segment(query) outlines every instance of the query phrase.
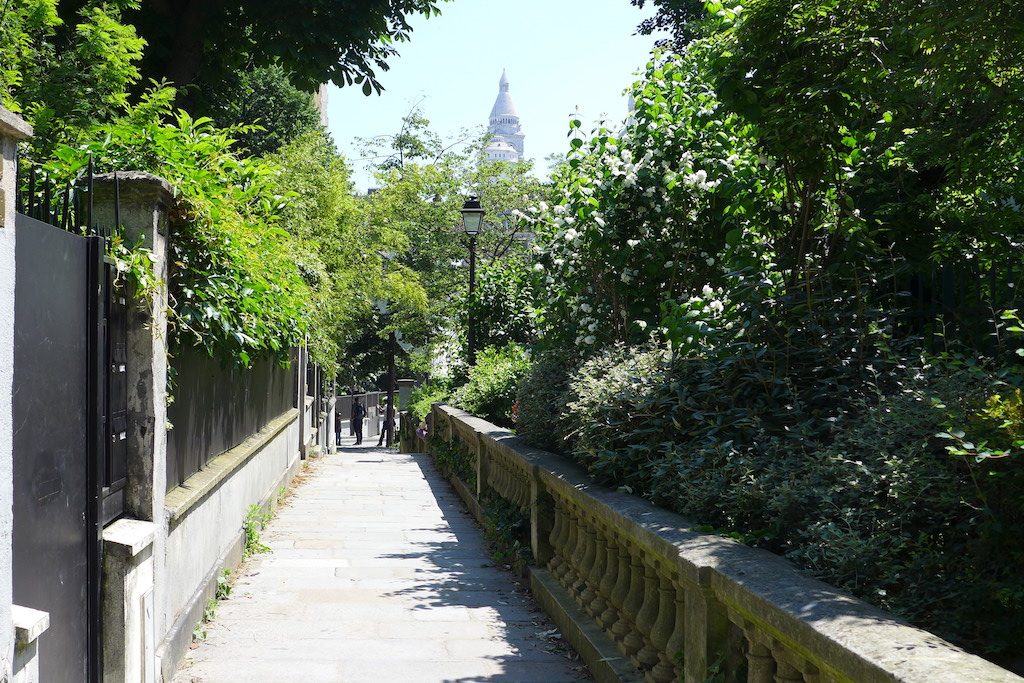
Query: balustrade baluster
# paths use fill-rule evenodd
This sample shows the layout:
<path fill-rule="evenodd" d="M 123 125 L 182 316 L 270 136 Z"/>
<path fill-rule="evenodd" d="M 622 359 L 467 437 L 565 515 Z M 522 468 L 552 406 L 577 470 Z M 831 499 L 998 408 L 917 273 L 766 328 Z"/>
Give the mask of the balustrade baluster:
<path fill-rule="evenodd" d="M 814 665 L 806 662 L 804 668 L 802 671 L 804 683 L 819 683 L 822 679 L 819 669 Z"/>
<path fill-rule="evenodd" d="M 559 577 L 563 577 L 568 570 L 572 562 L 572 550 L 575 546 L 575 527 L 572 522 L 572 518 L 569 512 L 572 508 L 568 501 L 563 498 L 559 507 L 562 513 L 562 557 L 558 569 L 558 573 Z"/>
<path fill-rule="evenodd" d="M 603 612 L 607 605 L 606 597 L 602 595 L 600 587 L 607 570 L 607 547 L 608 547 L 606 530 L 603 524 L 596 518 L 592 528 L 593 530 L 596 549 L 594 562 L 589 577 L 589 584 L 592 589 L 592 598 L 583 605 L 588 614 L 595 618 Z"/>
<path fill-rule="evenodd" d="M 643 638 L 636 628 L 636 620 L 644 602 L 644 565 L 638 552 L 630 548 L 630 561 L 629 572 L 630 578 L 629 589 L 620 615 L 620 619 L 613 627 L 613 633 L 622 632 L 621 643 L 621 648 L 626 655 L 631 657 L 643 647 Z"/>
<path fill-rule="evenodd" d="M 685 601 L 686 589 L 680 581 L 677 585 L 673 585 L 674 615 L 674 627 L 665 648 L 668 657 L 668 661 L 674 668 L 673 680 L 682 680 L 684 673 L 684 664 L 683 657 L 685 649 L 686 627 L 686 614 Z"/>
<path fill-rule="evenodd" d="M 501 494 L 501 474 L 503 466 L 499 458 L 493 457 L 489 459 L 490 466 L 489 471 L 489 483 L 494 492 L 500 496 Z"/>
<path fill-rule="evenodd" d="M 788 660 L 787 653 L 781 648 L 773 648 L 772 652 L 773 658 L 776 663 L 775 683 L 804 683 L 804 677 L 801 671 Z"/>
<path fill-rule="evenodd" d="M 650 671 L 649 678 L 656 683 L 668 683 L 676 679 L 674 668 L 673 654 L 669 649 L 669 644 L 676 628 L 677 592 L 671 577 L 665 574 L 659 574 L 659 601 L 657 617 L 651 632 L 651 642 L 658 656 L 658 661 Z"/>
<path fill-rule="evenodd" d="M 591 548 L 589 531 L 587 525 L 586 512 L 581 508 L 577 508 L 577 515 L 576 519 L 578 540 L 576 551 L 574 555 L 574 570 L 573 582 L 569 588 L 570 595 L 579 602 L 579 596 L 585 588 L 585 582 L 587 565 L 587 558 Z"/>
<path fill-rule="evenodd" d="M 652 638 L 653 628 L 657 618 L 660 601 L 660 583 L 658 573 L 658 562 L 644 565 L 644 601 L 636 619 L 635 626 L 643 641 L 643 645 L 633 658 L 634 663 L 643 671 L 647 671 L 653 668 L 659 661 L 659 654 L 653 645 Z"/>
<path fill-rule="evenodd" d="M 574 596 L 581 607 L 585 607 L 594 598 L 594 592 L 590 577 L 596 557 L 597 546 L 596 539 L 591 518 L 584 512 L 581 516 L 581 531 L 585 538 L 585 551 L 579 569 L 579 578 L 574 591 Z"/>
<path fill-rule="evenodd" d="M 512 488 L 509 484 L 509 462 L 502 458 L 502 478 L 501 482 L 502 486 L 502 496 L 506 501 L 509 500 L 509 488 Z"/>
<path fill-rule="evenodd" d="M 748 648 L 747 658 L 748 662 L 748 683 L 772 683 L 775 670 L 775 661 L 769 649 L 764 645 L 758 642 L 748 633 L 747 633 Z"/>
<path fill-rule="evenodd" d="M 602 626 L 618 641 L 622 640 L 628 630 L 628 619 L 623 619 L 624 604 L 629 591 L 630 583 L 630 558 L 627 545 L 628 541 L 620 536 L 617 543 L 618 567 L 615 585 L 611 593 L 611 612 L 607 611 L 601 617 Z M 620 630 L 616 631 L 617 626 Z"/>
<path fill-rule="evenodd" d="M 566 546 L 565 560 L 558 577 L 562 585 L 568 590 L 575 580 L 576 568 L 578 564 L 577 554 L 579 549 L 580 537 L 576 511 L 576 507 L 567 500 L 566 505 L 566 522 L 569 537 Z"/>
<path fill-rule="evenodd" d="M 565 515 L 563 511 L 562 503 L 559 497 L 553 495 L 552 499 L 553 519 L 552 529 L 549 536 L 549 540 L 552 550 L 552 555 L 548 563 L 548 569 L 552 576 L 557 577 L 561 566 L 564 561 L 565 523 Z"/>
<path fill-rule="evenodd" d="M 595 615 L 596 622 L 606 631 L 614 621 L 617 615 L 617 610 L 612 600 L 612 596 L 617 583 L 619 572 L 618 543 L 614 531 L 609 527 L 607 531 L 605 547 L 605 569 L 598 588 L 599 595 L 603 597 L 604 603 L 603 610 Z"/>

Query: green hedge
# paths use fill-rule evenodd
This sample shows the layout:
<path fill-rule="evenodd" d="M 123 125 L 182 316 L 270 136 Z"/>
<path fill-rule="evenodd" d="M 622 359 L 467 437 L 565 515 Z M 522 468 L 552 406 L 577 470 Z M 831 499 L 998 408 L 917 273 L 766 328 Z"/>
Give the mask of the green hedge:
<path fill-rule="evenodd" d="M 514 414 L 517 387 L 530 370 L 530 359 L 525 349 L 517 344 L 511 343 L 501 348 L 491 347 L 478 353 L 475 365 L 470 369 L 468 382 L 457 390 L 453 397 L 453 405 L 504 427 L 514 427 L 516 422 Z"/>
<path fill-rule="evenodd" d="M 1007 444 L 1023 430 L 1020 391 L 1009 384 L 1014 376 L 952 357 L 928 361 L 879 360 L 874 376 L 858 384 L 847 377 L 845 401 L 815 385 L 813 378 L 788 378 L 763 372 L 770 365 L 752 349 L 720 358 L 677 358 L 657 347 L 610 349 L 575 369 L 561 371 L 568 379 L 560 385 L 550 359 L 540 361 L 522 387 L 523 414 L 542 415 L 523 435 L 538 446 L 551 447 L 551 435 L 601 483 L 623 488 L 692 519 L 704 528 L 780 554 L 810 573 L 956 643 L 1006 664 L 1023 653 L 1020 634 L 1024 629 L 1024 544 L 1019 527 L 1024 518 L 1024 473 L 1016 459 L 987 457 L 995 446 Z"/>

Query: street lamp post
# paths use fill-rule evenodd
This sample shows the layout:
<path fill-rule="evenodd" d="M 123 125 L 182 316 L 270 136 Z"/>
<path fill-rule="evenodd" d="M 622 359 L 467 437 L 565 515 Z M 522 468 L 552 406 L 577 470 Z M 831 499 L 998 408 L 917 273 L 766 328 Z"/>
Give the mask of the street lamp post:
<path fill-rule="evenodd" d="M 394 428 L 397 415 L 395 409 L 394 398 L 394 390 L 397 384 L 396 357 L 397 336 L 395 330 L 390 330 L 388 337 L 388 362 L 385 415 L 385 443 L 387 448 L 391 448 L 394 442 Z M 393 252 L 378 252 L 381 257 L 383 274 L 387 275 L 388 265 L 394 257 Z M 386 301 L 382 301 L 380 307 L 382 314 L 390 316 Z"/>
<path fill-rule="evenodd" d="M 388 370 L 387 403 L 385 419 L 386 439 L 386 444 L 387 448 L 391 448 L 394 441 L 394 432 L 396 417 L 394 391 L 397 383 L 396 362 L 396 346 L 397 344 L 396 333 L 393 329 L 389 334 L 389 339 L 388 343 L 389 347 Z"/>
<path fill-rule="evenodd" d="M 464 232 L 469 238 L 470 261 L 468 309 L 468 359 L 470 367 L 475 364 L 476 342 L 476 329 L 473 306 L 473 299 L 475 287 L 476 241 L 482 227 L 482 223 L 485 212 L 477 196 L 470 196 L 464 204 L 461 211 L 463 218 L 463 224 Z"/>

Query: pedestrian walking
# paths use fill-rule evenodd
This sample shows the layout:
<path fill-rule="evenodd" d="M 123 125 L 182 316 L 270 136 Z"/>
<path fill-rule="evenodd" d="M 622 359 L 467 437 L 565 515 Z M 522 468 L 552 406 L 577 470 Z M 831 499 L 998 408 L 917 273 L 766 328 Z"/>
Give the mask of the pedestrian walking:
<path fill-rule="evenodd" d="M 386 416 L 383 427 L 381 431 L 377 447 L 381 447 L 384 443 L 386 437 L 390 430 L 393 435 L 394 433 L 395 419 L 394 412 L 390 404 L 386 404 L 387 407 L 386 412 Z"/>
<path fill-rule="evenodd" d="M 366 409 L 360 402 L 360 397 L 356 396 L 354 399 L 351 410 L 350 421 L 352 434 L 356 437 L 356 445 L 361 445 L 362 441 L 363 423 L 366 413 Z"/>

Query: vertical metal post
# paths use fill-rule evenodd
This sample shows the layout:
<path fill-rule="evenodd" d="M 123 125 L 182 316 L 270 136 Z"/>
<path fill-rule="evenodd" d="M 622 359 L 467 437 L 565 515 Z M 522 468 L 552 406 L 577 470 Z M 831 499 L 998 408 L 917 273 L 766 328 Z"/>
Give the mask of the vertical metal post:
<path fill-rule="evenodd" d="M 90 155 L 88 164 L 87 175 L 87 191 L 88 193 L 87 208 L 86 234 L 91 235 L 95 233 L 93 222 L 94 174 L 93 157 Z"/>
<path fill-rule="evenodd" d="M 62 210 L 60 222 L 60 226 L 62 230 L 68 230 L 69 212 L 69 205 L 71 186 L 69 182 L 64 188 L 62 206 Z"/>
<path fill-rule="evenodd" d="M 306 401 L 305 403 L 307 382 L 306 371 L 306 347 L 300 347 L 298 353 L 298 388 L 299 428 L 299 441 L 300 459 L 305 460 L 307 456 L 306 445 L 306 438 L 305 434 L 306 430 Z"/>
<path fill-rule="evenodd" d="M 88 563 L 88 594 L 87 598 L 89 627 L 88 640 L 89 655 L 88 670 L 89 682 L 99 683 L 102 663 L 101 596 L 102 582 L 102 540 L 101 513 L 105 447 L 104 413 L 103 406 L 105 362 L 103 318 L 105 289 L 104 266 L 105 240 L 101 237 L 92 235 L 87 238 L 88 250 L 88 361 L 87 426 L 87 505 Z"/>
<path fill-rule="evenodd" d="M 52 213 L 52 198 L 51 179 L 49 173 L 44 173 L 43 178 L 43 199 L 38 218 L 44 222 L 52 225 L 51 211 Z"/>
<path fill-rule="evenodd" d="M 474 310 L 475 275 L 476 265 L 476 235 L 470 236 L 470 264 L 468 304 L 468 359 L 470 367 L 475 365 L 476 355 L 476 324 Z"/>
<path fill-rule="evenodd" d="M 105 228 L 103 231 L 104 236 L 111 236 L 120 230 L 121 225 L 120 210 L 120 195 L 119 178 L 116 171 L 113 173 L 114 189 L 114 209 L 113 213 L 114 217 L 114 223 L 108 232 Z"/>
<path fill-rule="evenodd" d="M 22 175 L 22 162 L 20 153 L 16 153 L 15 158 L 15 209 L 17 213 L 25 213 L 24 204 L 24 199 L 21 187 Z"/>
<path fill-rule="evenodd" d="M 79 184 L 73 185 L 72 212 L 69 225 L 73 226 L 73 232 L 77 233 L 80 232 L 82 225 L 81 221 L 82 215 L 81 188 Z"/>
<path fill-rule="evenodd" d="M 395 330 L 389 333 L 389 349 L 387 399 L 387 406 L 385 414 L 386 444 L 388 448 L 392 447 L 394 438 L 395 407 L 394 404 L 394 390 L 397 383 L 396 362 L 396 352 L 397 342 Z"/>
<path fill-rule="evenodd" d="M 35 200 L 36 168 L 34 165 L 30 167 L 28 186 L 27 211 L 27 215 L 34 217 Z"/>

